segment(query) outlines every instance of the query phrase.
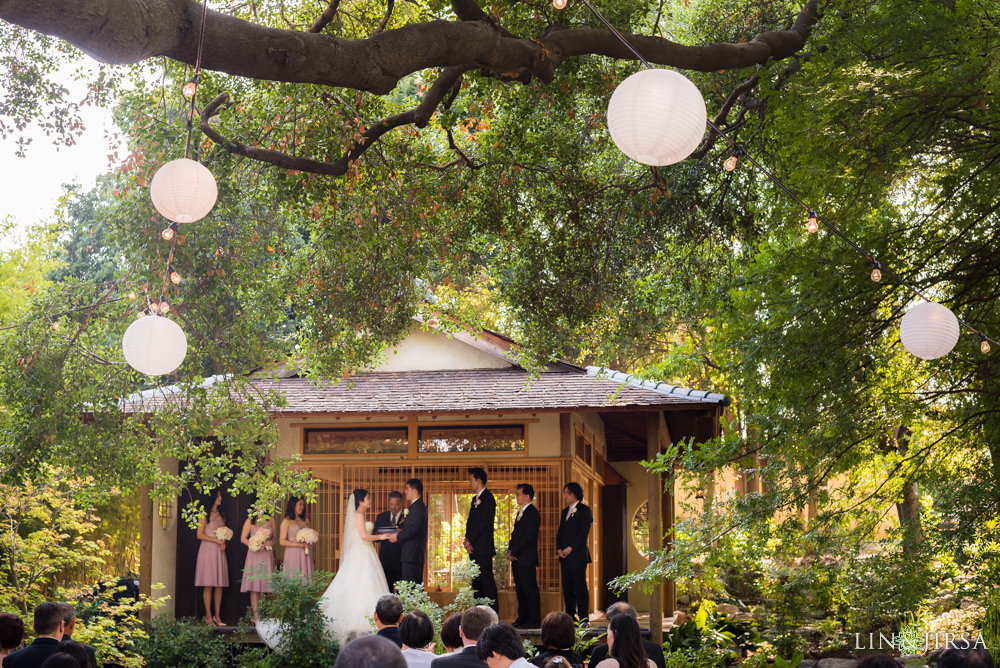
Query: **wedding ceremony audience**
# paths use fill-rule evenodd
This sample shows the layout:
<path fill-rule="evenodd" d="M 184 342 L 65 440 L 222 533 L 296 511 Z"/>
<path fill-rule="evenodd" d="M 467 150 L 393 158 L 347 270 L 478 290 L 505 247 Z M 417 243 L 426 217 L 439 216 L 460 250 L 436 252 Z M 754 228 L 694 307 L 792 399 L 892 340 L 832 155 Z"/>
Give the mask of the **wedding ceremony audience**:
<path fill-rule="evenodd" d="M 4 657 L 20 647 L 25 635 L 25 628 L 24 623 L 18 615 L 4 613 L 0 615 L 0 663 L 2 663 Z"/>
<path fill-rule="evenodd" d="M 463 643 L 459 631 L 462 615 L 461 613 L 454 613 L 443 622 L 440 634 L 441 642 L 449 654 L 459 651 L 463 648 Z"/>
<path fill-rule="evenodd" d="M 562 664 L 561 668 L 584 668 L 584 659 L 576 652 L 571 649 L 575 643 L 575 626 L 572 619 L 567 613 L 560 611 L 548 613 L 541 624 L 541 642 L 544 650 L 531 659 L 530 662 L 539 668 L 543 668 L 552 657 L 562 657 L 565 662 L 556 662 Z"/>
<path fill-rule="evenodd" d="M 399 625 L 399 636 L 402 643 L 402 652 L 408 668 L 429 668 L 431 662 L 435 657 L 431 644 L 434 637 L 434 630 L 432 622 L 426 613 L 419 610 L 414 610 L 405 615 Z"/>
<path fill-rule="evenodd" d="M 655 662 L 649 659 L 642 643 L 640 631 L 637 620 L 626 614 L 620 614 L 609 620 L 607 633 L 608 645 L 608 657 L 597 664 L 597 668 L 656 668 Z"/>
<path fill-rule="evenodd" d="M 623 601 L 619 601 L 608 607 L 605 614 L 609 624 L 612 619 L 619 615 L 627 615 L 637 622 L 638 616 L 634 607 Z M 662 646 L 652 641 L 643 640 L 642 645 L 647 657 L 653 661 L 658 668 L 664 668 L 665 662 Z M 609 644 L 602 644 L 594 647 L 589 663 L 589 668 L 594 668 L 608 656 Z"/>
<path fill-rule="evenodd" d="M 62 616 L 64 624 L 64 631 L 62 639 L 62 643 L 64 644 L 71 640 L 76 626 L 76 616 L 74 608 L 69 604 L 64 602 L 58 604 L 62 610 Z M 74 645 L 79 645 L 85 652 L 91 668 L 97 668 L 97 664 L 96 653 L 93 647 L 84 644 L 74 643 Z M 61 652 L 66 650 L 61 649 L 62 645 L 56 651 Z"/>
<path fill-rule="evenodd" d="M 377 630 L 377 635 L 390 641 L 398 647 L 402 648 L 402 642 L 400 636 L 399 624 L 403 617 L 403 606 L 401 600 L 393 594 L 385 594 L 378 599 L 373 617 Z"/>
<path fill-rule="evenodd" d="M 477 655 L 477 643 L 484 630 L 491 625 L 491 617 L 485 609 L 477 607 L 466 610 L 462 615 L 459 630 L 463 645 L 462 650 L 449 655 L 439 656 L 432 661 L 431 668 L 483 668 L 486 664 Z"/>
<path fill-rule="evenodd" d="M 370 635 L 361 637 L 346 644 L 340 651 L 334 664 L 334 668 L 407 668 L 407 664 L 400 649 L 390 641 L 377 635 Z"/>
<path fill-rule="evenodd" d="M 525 657 L 525 653 L 523 643 L 519 634 L 513 626 L 507 623 L 499 623 L 486 628 L 481 635 L 477 644 L 477 652 L 479 659 L 485 662 L 489 668 L 531 668 Z"/>
<path fill-rule="evenodd" d="M 937 661 L 938 668 L 994 668 L 995 664 L 988 650 L 983 647 L 977 647 L 965 639 L 959 639 L 952 642 L 950 647 L 941 653 Z"/>
<path fill-rule="evenodd" d="M 65 628 L 62 609 L 58 603 L 44 602 L 35 607 L 33 619 L 33 626 L 36 636 L 33 642 L 22 649 L 12 652 L 3 658 L 2 668 L 39 668 L 45 660 L 56 653 L 56 649 L 62 640 Z"/>
<path fill-rule="evenodd" d="M 96 662 L 91 660 L 90 653 L 87 646 L 72 640 L 65 640 L 57 646 L 55 656 L 61 653 L 66 654 L 74 658 L 77 662 L 80 668 L 98 668 Z"/>

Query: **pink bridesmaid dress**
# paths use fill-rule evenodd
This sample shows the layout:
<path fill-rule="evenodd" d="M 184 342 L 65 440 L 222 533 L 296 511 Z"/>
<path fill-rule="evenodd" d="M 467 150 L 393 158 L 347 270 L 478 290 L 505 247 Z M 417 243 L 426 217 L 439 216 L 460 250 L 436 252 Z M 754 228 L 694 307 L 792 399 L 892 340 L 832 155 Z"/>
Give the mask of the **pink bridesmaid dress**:
<path fill-rule="evenodd" d="M 275 565 L 273 551 L 262 547 L 258 552 L 248 551 L 245 563 L 241 588 L 241 592 L 249 592 L 272 593 L 270 577 Z M 251 535 L 254 535 L 269 527 L 263 526 L 256 526 Z M 274 541 L 276 537 L 272 536 L 270 540 Z"/>
<path fill-rule="evenodd" d="M 315 570 L 314 562 L 312 553 L 308 554 L 305 553 L 305 544 L 301 547 L 285 547 L 284 556 L 283 569 L 286 573 L 296 569 L 304 575 L 309 575 Z M 294 542 L 298 531 L 309 528 L 307 525 L 294 522 L 289 525 L 286 540 Z"/>
<path fill-rule="evenodd" d="M 219 549 L 219 545 L 214 542 L 201 540 L 198 554 L 195 577 L 195 586 L 222 587 L 229 587 L 227 560 L 225 551 Z M 204 533 L 209 536 L 214 536 L 217 529 L 226 525 L 223 520 L 211 519 L 206 525 Z"/>

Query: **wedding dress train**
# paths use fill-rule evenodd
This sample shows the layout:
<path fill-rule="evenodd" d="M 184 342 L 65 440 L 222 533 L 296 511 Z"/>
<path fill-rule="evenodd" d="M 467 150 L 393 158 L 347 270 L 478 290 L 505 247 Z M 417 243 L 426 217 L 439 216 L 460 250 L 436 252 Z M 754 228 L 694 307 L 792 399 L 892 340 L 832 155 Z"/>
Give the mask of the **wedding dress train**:
<path fill-rule="evenodd" d="M 347 506 L 341 551 L 340 567 L 335 577 L 320 600 L 320 606 L 327 619 L 327 628 L 342 645 L 359 636 L 373 633 L 374 629 L 368 619 L 373 616 L 378 598 L 389 592 L 386 579 L 373 543 L 362 539 L 356 524 L 356 502 L 353 495 L 347 499 Z M 364 528 L 371 534 L 373 524 L 367 521 Z"/>

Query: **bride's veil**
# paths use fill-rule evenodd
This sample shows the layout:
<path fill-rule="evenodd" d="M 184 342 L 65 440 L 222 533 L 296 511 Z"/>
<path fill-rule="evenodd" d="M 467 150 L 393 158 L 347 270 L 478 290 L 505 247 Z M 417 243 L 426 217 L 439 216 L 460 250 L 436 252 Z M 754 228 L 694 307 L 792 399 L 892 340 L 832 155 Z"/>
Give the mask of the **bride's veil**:
<path fill-rule="evenodd" d="M 353 492 L 347 496 L 345 504 L 345 522 L 342 535 L 341 554 L 341 568 L 343 565 L 343 557 L 348 554 L 352 548 L 356 548 L 360 541 L 360 537 L 356 528 L 355 519 L 357 501 Z"/>

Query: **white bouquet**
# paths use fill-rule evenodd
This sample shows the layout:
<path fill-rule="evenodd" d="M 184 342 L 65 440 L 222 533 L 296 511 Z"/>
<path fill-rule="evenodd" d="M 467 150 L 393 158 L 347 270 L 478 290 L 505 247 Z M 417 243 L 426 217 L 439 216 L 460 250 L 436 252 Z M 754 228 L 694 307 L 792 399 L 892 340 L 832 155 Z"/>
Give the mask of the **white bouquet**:
<path fill-rule="evenodd" d="M 233 531 L 229 528 L 225 526 L 221 526 L 216 529 L 215 534 L 216 538 L 220 540 L 227 541 L 231 540 L 233 537 Z"/>
<path fill-rule="evenodd" d="M 309 547 L 315 544 L 319 540 L 319 535 L 316 530 L 309 528 L 299 530 L 296 534 L 296 540 L 301 543 L 306 543 L 305 553 L 309 555 Z"/>
<path fill-rule="evenodd" d="M 249 544 L 249 549 L 253 552 L 258 552 L 264 547 L 264 543 L 269 539 L 271 533 L 269 528 L 264 528 L 259 530 L 250 537 L 248 542 Z M 271 546 L 267 546 L 266 549 L 270 550 Z"/>

